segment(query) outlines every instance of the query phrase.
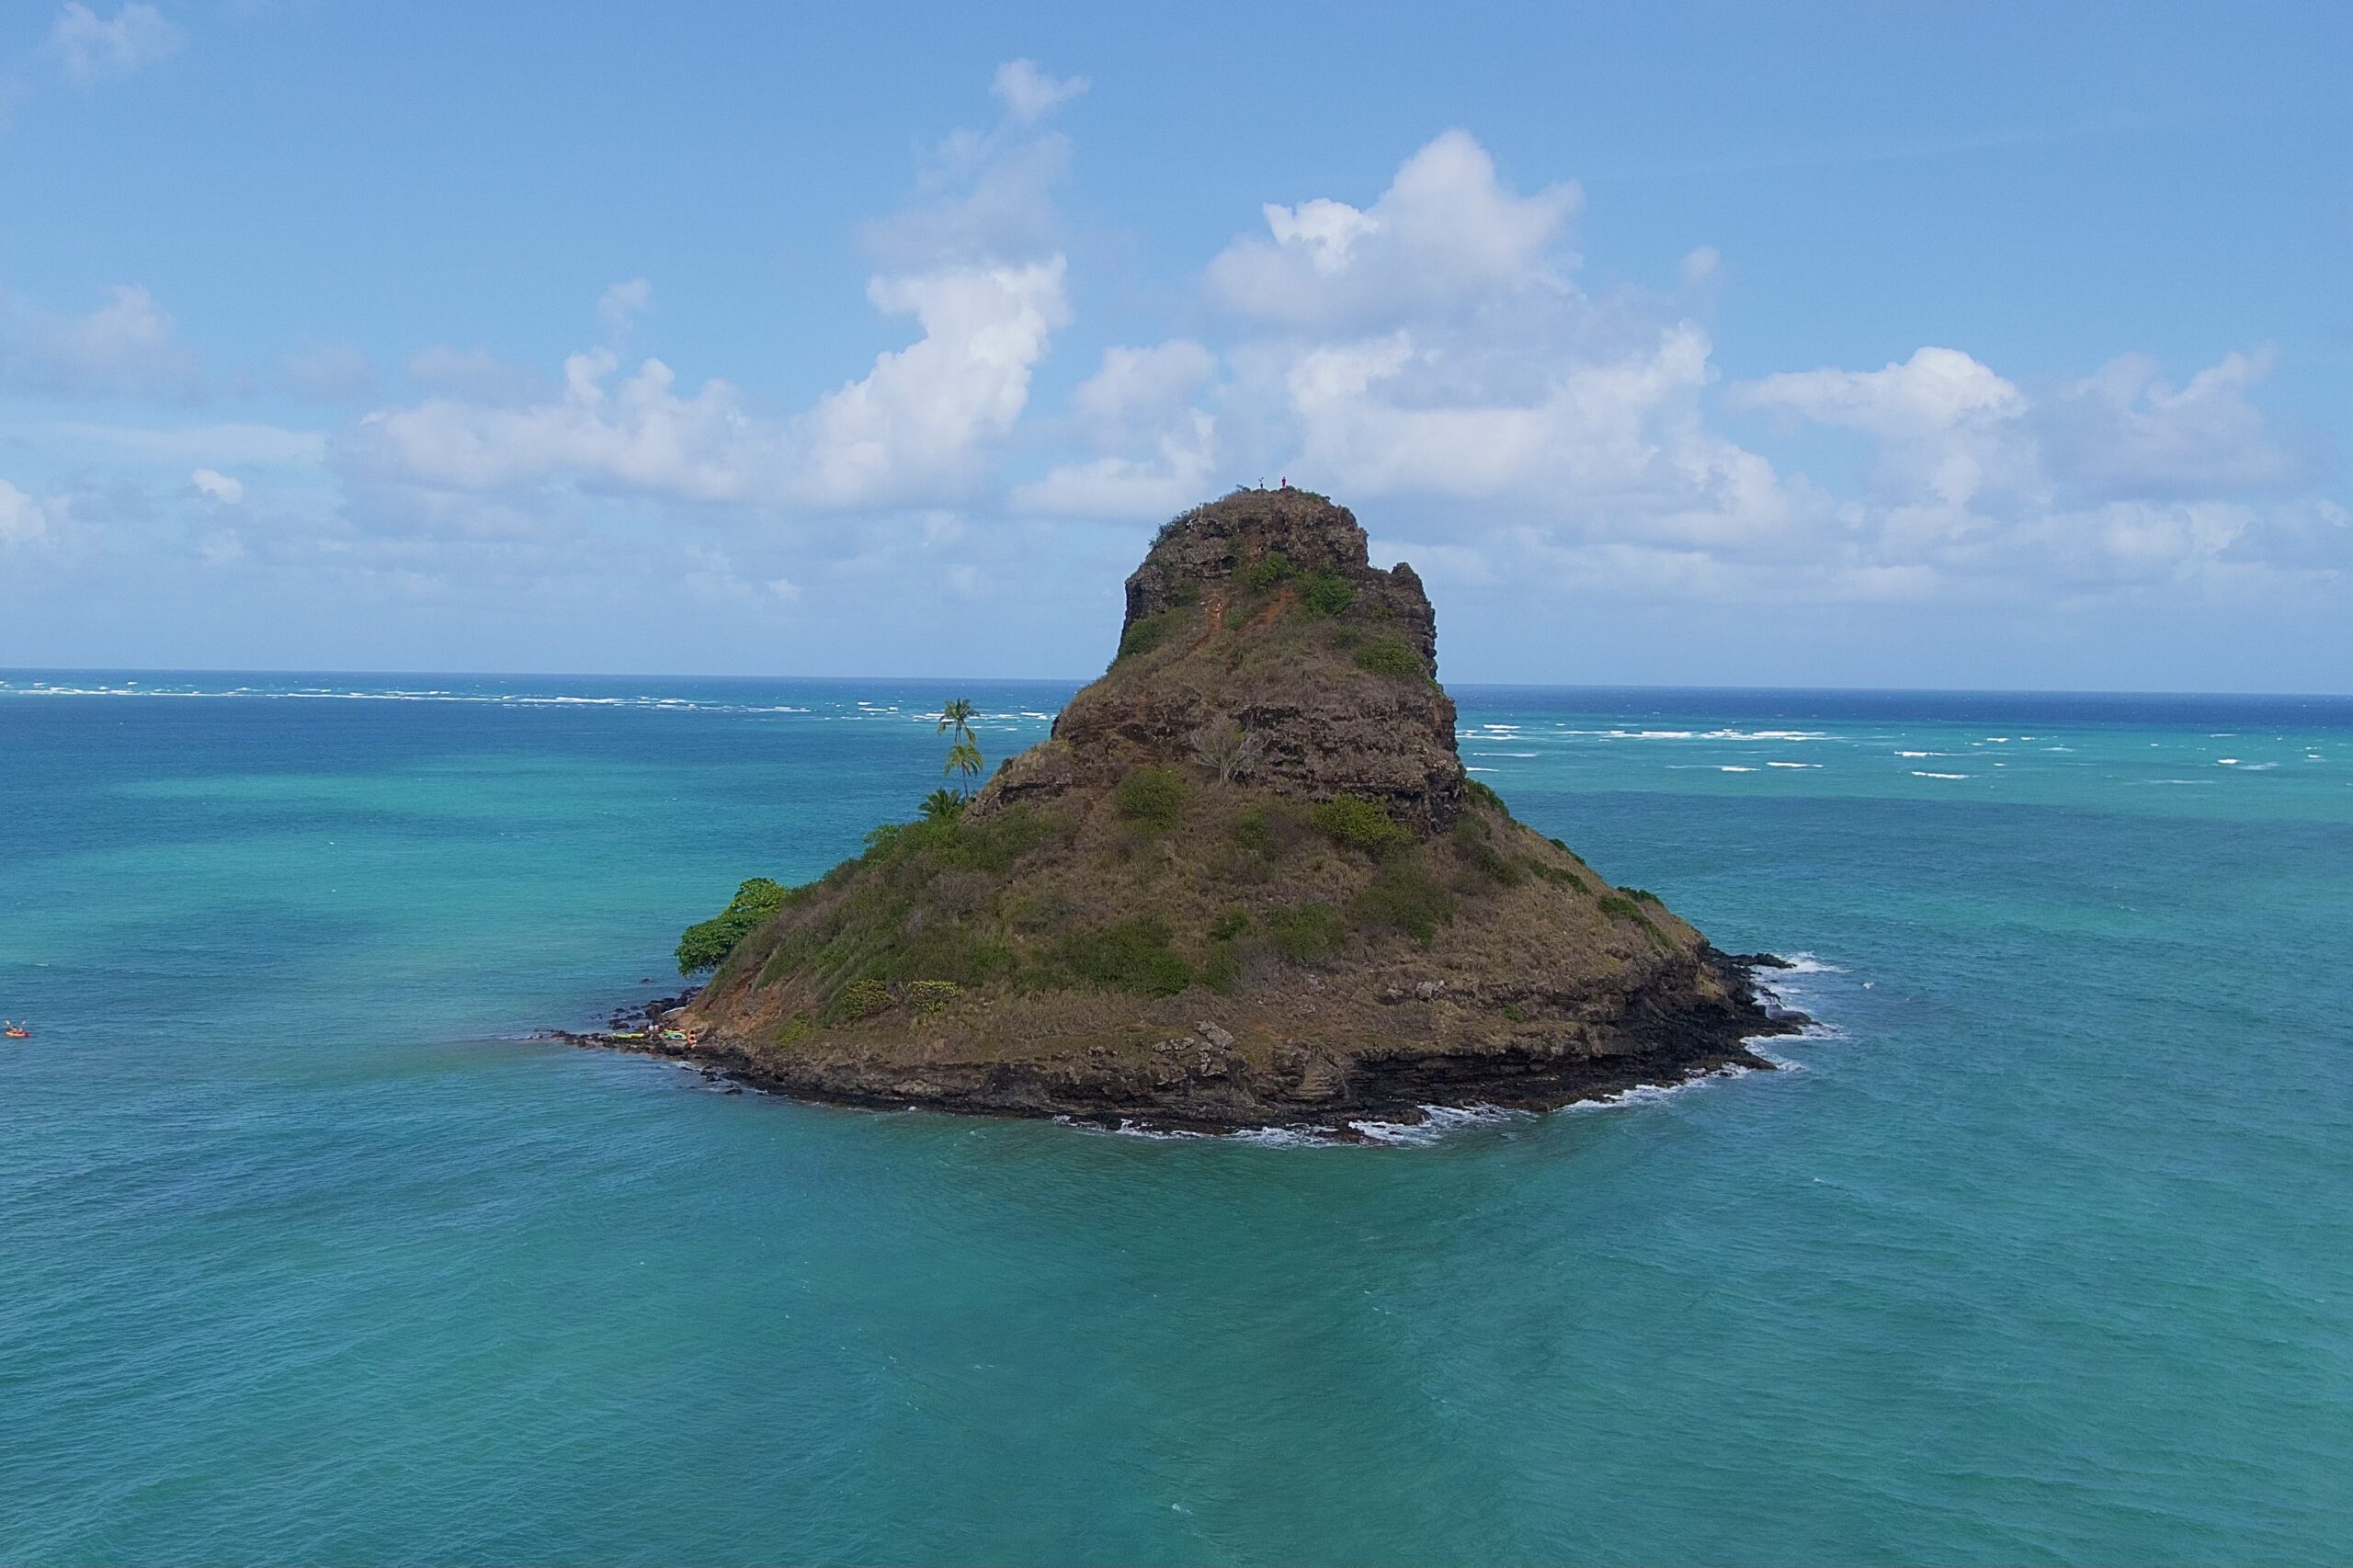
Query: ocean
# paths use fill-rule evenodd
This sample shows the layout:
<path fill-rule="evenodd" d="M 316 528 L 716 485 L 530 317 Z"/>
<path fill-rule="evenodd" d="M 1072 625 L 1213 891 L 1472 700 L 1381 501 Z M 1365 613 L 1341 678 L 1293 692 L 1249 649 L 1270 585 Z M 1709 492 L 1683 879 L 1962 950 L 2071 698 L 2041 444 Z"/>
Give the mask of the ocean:
<path fill-rule="evenodd" d="M 1120 1135 L 1058 1125 L 839 1110 L 736 1092 L 672 1064 L 530 1040 L 669 984 L 671 944 L 751 874 L 805 881 L 938 783 L 938 703 L 972 695 L 990 759 L 1041 737 L 1070 683 L 15 674 L 0 677 L 0 1012 L 37 1031 L 0 1048 L 0 1560 L 15 1562 L 2328 1562 L 2353 1551 L 2353 699 L 1459 688 L 1464 759 L 1526 820 L 1688 916 L 1723 948 L 1798 956 L 1784 989 L 1821 1027 L 1768 1045 L 1784 1067 L 1550 1115 L 1444 1117 L 1368 1145 Z"/>

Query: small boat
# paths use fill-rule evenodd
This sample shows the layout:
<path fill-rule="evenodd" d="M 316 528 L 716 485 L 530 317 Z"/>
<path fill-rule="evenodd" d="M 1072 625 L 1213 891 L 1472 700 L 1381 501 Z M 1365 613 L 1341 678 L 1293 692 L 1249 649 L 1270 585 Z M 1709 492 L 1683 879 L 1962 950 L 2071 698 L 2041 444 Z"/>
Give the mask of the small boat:
<path fill-rule="evenodd" d="M 31 1031 L 25 1026 L 8 1020 L 0 1030 L 0 1036 L 9 1039 L 19 1040 L 30 1038 Z"/>

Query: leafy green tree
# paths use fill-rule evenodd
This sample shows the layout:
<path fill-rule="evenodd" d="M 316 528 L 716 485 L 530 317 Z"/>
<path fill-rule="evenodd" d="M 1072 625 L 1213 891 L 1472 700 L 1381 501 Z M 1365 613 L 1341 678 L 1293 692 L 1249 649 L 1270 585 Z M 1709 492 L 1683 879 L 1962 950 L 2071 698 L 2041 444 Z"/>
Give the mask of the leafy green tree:
<path fill-rule="evenodd" d="M 682 935 L 676 954 L 679 972 L 684 976 L 719 967 L 745 935 L 781 910 L 790 898 L 789 891 L 768 878 L 753 878 L 742 883 L 730 905 L 719 915 L 688 927 Z"/>
<path fill-rule="evenodd" d="M 966 803 L 964 797 L 953 790 L 943 787 L 933 790 L 920 804 L 924 821 L 931 823 L 953 822 L 960 817 Z"/>

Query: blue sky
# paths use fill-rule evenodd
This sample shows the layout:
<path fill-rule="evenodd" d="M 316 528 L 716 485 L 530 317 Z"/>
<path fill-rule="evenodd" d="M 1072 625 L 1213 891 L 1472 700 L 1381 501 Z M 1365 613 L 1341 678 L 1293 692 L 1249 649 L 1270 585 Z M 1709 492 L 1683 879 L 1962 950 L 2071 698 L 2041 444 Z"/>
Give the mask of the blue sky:
<path fill-rule="evenodd" d="M 1451 680 L 2353 691 L 2353 6 L 1910 6 L 1405 8 L 806 7 L 11 0 L 0 25 L 0 665 L 1085 676 L 1108 656 L 1125 576 L 1158 520 L 1238 484 L 1289 478 L 1352 506 L 1384 559 L 1412 560 L 1436 598 Z"/>

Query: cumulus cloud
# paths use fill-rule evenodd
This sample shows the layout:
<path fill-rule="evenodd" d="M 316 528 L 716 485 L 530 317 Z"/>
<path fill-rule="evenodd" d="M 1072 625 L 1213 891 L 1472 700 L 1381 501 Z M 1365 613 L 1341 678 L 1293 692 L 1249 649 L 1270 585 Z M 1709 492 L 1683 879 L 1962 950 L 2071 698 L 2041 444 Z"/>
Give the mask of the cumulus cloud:
<path fill-rule="evenodd" d="M 53 19 L 48 40 L 67 79 L 79 86 L 125 77 L 176 53 L 186 40 L 183 31 L 150 3 L 125 4 L 111 19 L 105 19 L 81 0 L 68 0 Z"/>
<path fill-rule="evenodd" d="M 2259 495 L 2312 483 L 2317 460 L 2277 437 L 2248 394 L 2269 368 L 2265 355 L 2232 355 L 2175 387 L 2146 359 L 2126 357 L 2078 382 L 2030 389 L 1959 349 L 1932 345 L 1879 369 L 1813 368 L 1721 389 L 1709 332 L 1677 302 L 1707 295 L 1723 260 L 1709 246 L 1687 254 L 1669 293 L 1620 290 L 1598 301 L 1579 290 L 1564 241 L 1580 199 L 1569 185 L 1517 196 L 1475 140 L 1454 131 L 1415 152 L 1369 207 L 1329 197 L 1267 209 L 1267 233 L 1235 239 L 1209 267 L 1209 291 L 1244 324 L 1223 351 L 1213 460 L 1251 452 L 1313 486 L 1370 502 L 1462 580 L 1545 578 L 1661 597 L 1904 599 L 1941 592 L 2018 592 L 2038 582 L 2096 587 L 2220 579 L 2290 539 Z M 1731 437 L 1717 417 L 1724 407 L 1859 435 L 1871 458 L 1868 485 L 1837 494 Z M 1158 497 L 1142 481 L 1173 472 L 1133 449 L 1059 469 L 1016 497 L 1072 509 Z M 2343 540 L 2307 506 L 2292 537 L 2309 558 Z"/>
<path fill-rule="evenodd" d="M 89 313 L 77 316 L 18 309 L 7 343 L 0 346 L 0 364 L 16 383 L 51 393 L 94 396 L 187 396 L 200 388 L 202 374 L 200 358 L 179 342 L 176 323 L 142 285 L 117 285 L 108 290 L 106 302 Z"/>
<path fill-rule="evenodd" d="M 190 485 L 207 500 L 224 506 L 233 506 L 243 502 L 244 491 L 243 483 L 210 468 L 199 468 L 190 475 Z"/>
<path fill-rule="evenodd" d="M 2043 448 L 2063 482 L 2087 495 L 2103 498 L 2188 496 L 2217 492 L 2257 493 L 2279 490 L 2316 478 L 2318 458 L 2280 442 L 2247 393 L 2270 375 L 2276 357 L 2268 349 L 2228 354 L 2177 388 L 2163 378 L 2153 356 L 2122 355 L 2052 399 L 2038 426 Z"/>
<path fill-rule="evenodd" d="M 958 268 L 914 278 L 879 278 L 869 283 L 869 298 L 885 314 L 915 314 L 925 332 L 920 342 L 880 356 L 867 376 L 827 395 L 804 422 L 793 489 L 817 506 L 850 507 L 951 494 L 977 475 L 975 462 L 986 444 L 1007 434 L 1028 400 L 1030 379 L 1053 331 L 1068 323 L 1063 259 L 1024 266 Z"/>
<path fill-rule="evenodd" d="M 1053 330 L 1067 319 L 1061 259 L 1026 266 L 958 269 L 871 281 L 869 299 L 884 313 L 915 315 L 923 335 L 906 347 L 880 354 L 867 375 L 829 393 L 803 416 L 779 419 L 755 415 L 732 383 L 713 378 L 690 395 L 676 390 L 675 373 L 659 358 L 646 358 L 624 375 L 612 349 L 587 350 L 566 358 L 562 392 L 554 399 L 506 406 L 446 396 L 371 415 L 361 426 L 357 453 L 367 464 L 414 483 L 483 491 L 563 481 L 695 501 L 849 510 L 953 494 L 975 480 L 985 447 L 1006 433 L 1027 401 L 1030 375 Z"/>
<path fill-rule="evenodd" d="M 1902 483 L 1955 506 L 1966 504 L 1989 479 L 2018 481 L 2019 466 L 2029 456 L 2017 438 L 2017 428 L 2029 408 L 2019 389 L 1964 352 L 1930 346 L 1918 350 L 1906 361 L 1865 373 L 1832 369 L 1774 375 L 1735 391 L 1734 403 L 1750 407 L 1778 410 L 1813 421 L 1859 430 L 1879 438 L 1882 458 Z"/>
<path fill-rule="evenodd" d="M 1105 351 L 1100 369 L 1074 390 L 1071 407 L 1080 431 L 1103 455 L 1055 466 L 1040 480 L 1017 487 L 1011 501 L 1020 510 L 1060 515 L 1132 517 L 1169 515 L 1192 504 L 1211 485 L 1217 421 L 1194 400 L 1217 373 L 1217 358 L 1207 347 L 1190 339 L 1176 339 L 1150 347 L 1112 347 Z"/>
<path fill-rule="evenodd" d="M 652 300 L 646 280 L 613 285 L 598 302 L 609 344 L 568 357 L 559 391 L 534 391 L 486 354 L 428 349 L 410 361 L 411 379 L 432 393 L 420 403 L 368 415 L 346 446 L 347 462 L 370 480 L 448 491 L 489 492 L 561 486 L 815 514 L 963 501 L 993 483 L 992 460 L 1028 404 L 1033 373 L 1070 315 L 1063 255 L 1038 247 L 1051 221 L 1032 209 L 1067 153 L 1061 142 L 999 131 L 960 133 L 941 152 L 946 184 L 868 237 L 877 251 L 898 263 L 869 278 L 867 301 L 884 318 L 913 318 L 915 340 L 878 353 L 866 370 L 796 414 L 765 411 L 722 378 L 688 393 L 665 361 L 649 357 L 626 369 L 617 347 Z M 1032 119 L 1075 87 L 1019 73 L 999 78 L 1017 121 Z"/>
<path fill-rule="evenodd" d="M 1491 155 L 1465 131 L 1442 133 L 1406 160 L 1385 192 L 1367 210 L 1328 198 L 1263 208 L 1268 234 L 1235 239 L 1210 265 L 1208 281 L 1213 298 L 1245 318 L 1299 327 L 1365 323 L 1400 314 L 1420 316 L 1454 306 L 1491 303 L 1498 292 L 1562 288 L 1574 257 L 1553 254 L 1566 223 L 1582 208 L 1582 191 L 1574 184 L 1554 185 L 1526 198 L 1516 196 L 1498 179 Z"/>
<path fill-rule="evenodd" d="M 48 527 L 47 512 L 41 504 L 9 482 L 0 481 L 0 545 L 31 544 L 46 536 Z"/>
<path fill-rule="evenodd" d="M 1015 121 L 1024 124 L 1034 123 L 1064 103 L 1085 92 L 1090 85 L 1086 77 L 1055 78 L 1041 70 L 1034 60 L 1021 57 L 998 65 L 992 83 L 992 92 Z"/>
<path fill-rule="evenodd" d="M 1059 248 L 1060 220 L 1053 193 L 1069 173 L 1074 151 L 1067 136 L 1010 119 L 1006 123 L 986 130 L 961 129 L 941 141 L 919 173 L 919 197 L 899 211 L 864 225 L 859 234 L 865 249 L 886 269 L 904 271 L 935 268 L 946 264 L 1041 258 Z"/>

